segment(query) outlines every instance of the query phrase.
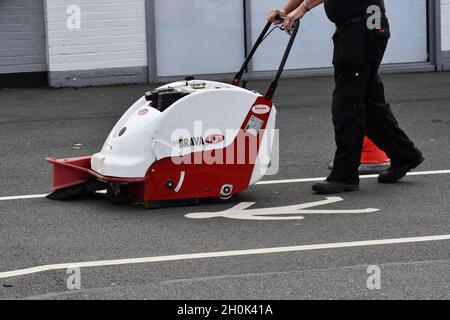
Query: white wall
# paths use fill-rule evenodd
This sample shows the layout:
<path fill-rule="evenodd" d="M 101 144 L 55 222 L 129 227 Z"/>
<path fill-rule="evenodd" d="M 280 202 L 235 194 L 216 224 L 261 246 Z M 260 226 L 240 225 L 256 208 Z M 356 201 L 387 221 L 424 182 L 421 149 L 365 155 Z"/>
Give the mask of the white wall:
<path fill-rule="evenodd" d="M 450 51 L 450 0 L 441 0 L 441 10 L 442 38 L 442 50 L 445 51 Z"/>
<path fill-rule="evenodd" d="M 332 55 L 333 51 L 331 39 L 336 27 L 326 17 L 323 5 L 313 10 L 302 20 L 300 30 L 293 47 L 289 58 L 286 65 L 286 70 L 328 67 L 332 67 Z M 253 65 L 255 71 L 262 71 L 277 70 L 289 39 L 288 35 L 284 32 L 276 30 L 261 46 L 255 56 Z M 268 11 L 272 8 L 277 7 L 282 8 L 285 4 L 287 0 L 252 0 L 251 4 L 252 40 L 255 41 L 266 23 L 266 16 Z"/>
<path fill-rule="evenodd" d="M 383 63 L 397 63 L 420 62 L 428 61 L 427 14 L 427 5 L 425 0 L 385 0 L 386 9 L 389 20 L 391 32 L 391 37 L 386 52 Z"/>
<path fill-rule="evenodd" d="M 145 0 L 132 0 L 128 1 L 118 0 L 44 0 L 46 9 L 47 56 L 49 73 L 61 73 L 59 80 L 66 78 L 65 72 L 91 70 L 111 69 L 118 68 L 147 67 L 147 57 Z M 163 30 L 157 30 L 159 75 L 197 73 L 193 70 L 164 70 L 167 66 L 172 67 L 173 61 L 180 62 L 174 55 L 180 43 L 180 35 L 178 30 L 190 30 L 181 36 L 187 44 L 191 43 L 191 49 L 208 52 L 208 56 L 220 59 L 222 53 L 228 55 L 232 49 L 234 54 L 233 62 L 236 66 L 222 65 L 216 61 L 205 61 L 203 56 L 189 55 L 182 64 L 196 70 L 195 60 L 201 60 L 200 64 L 223 68 L 218 70 L 198 69 L 200 73 L 233 71 L 242 60 L 243 32 L 238 32 L 239 37 L 233 36 L 233 41 L 217 51 L 216 46 L 198 44 L 202 34 L 207 34 L 211 30 L 189 20 L 174 17 L 166 26 L 167 21 L 157 19 L 158 24 Z M 425 10 L 417 5 L 413 6 L 416 19 L 404 20 L 402 5 L 396 2 L 418 3 L 423 0 L 387 0 L 394 35 L 385 58 L 386 63 L 421 61 L 427 60 L 426 45 Z M 334 26 L 326 20 L 322 9 L 317 9 L 302 24 L 302 32 L 297 42 L 287 68 L 292 69 L 331 66 L 332 43 L 330 39 Z M 277 67 L 286 38 L 279 34 L 265 44 L 255 58 L 255 70 L 272 70 Z M 253 25 L 253 38 L 257 35 L 264 23 L 265 14 L 269 7 L 274 7 L 278 2 L 281 6 L 287 0 L 272 0 L 271 5 L 266 8 L 266 0 L 252 0 Z M 450 52 L 450 0 L 442 0 L 442 49 Z M 81 8 L 81 30 L 71 30 L 67 29 L 67 7 L 75 3 Z M 189 0 L 158 0 L 162 8 L 170 3 L 183 3 Z M 210 41 L 219 43 L 225 38 L 221 33 Z M 319 38 L 313 27 L 323 29 Z M 407 25 L 407 21 L 420 21 L 421 24 Z M 199 12 L 193 11 L 204 16 L 208 18 L 207 12 Z M 206 4 L 215 5 L 213 0 L 208 0 Z M 214 54 L 210 54 L 208 50 L 216 50 Z M 241 20 L 241 13 L 235 15 Z M 228 26 L 219 25 L 224 29 Z M 180 5 L 174 6 L 180 10 Z"/>
<path fill-rule="evenodd" d="M 390 22 L 392 36 L 383 61 L 384 64 L 395 63 L 424 62 L 428 59 L 427 44 L 427 17 L 426 4 L 424 0 L 385 0 L 387 12 Z M 302 21 L 299 35 L 293 47 L 292 52 L 285 69 L 301 69 L 327 67 L 331 67 L 333 48 L 332 37 L 335 27 L 326 17 L 323 5 L 312 10 Z M 255 56 L 254 67 L 255 71 L 275 70 L 278 66 L 288 39 L 284 33 L 277 32 L 264 44 Z M 287 0 L 252 0 L 252 38 L 256 39 L 265 23 L 266 14 L 272 7 L 283 7 Z"/>
<path fill-rule="evenodd" d="M 239 69 L 245 57 L 244 36 L 244 9 L 241 0 L 155 0 L 156 21 L 156 35 L 157 71 L 159 76 L 167 76 L 197 74 L 224 73 L 234 73 Z"/>
<path fill-rule="evenodd" d="M 94 1 L 88 0 L 46 0 L 46 18 L 49 72 L 135 67 L 147 65 L 146 23 L 145 10 L 145 0 L 133 0 L 129 1 L 117 0 L 98 0 Z M 67 7 L 75 3 L 81 8 L 81 30 L 68 30 L 67 25 L 68 14 Z"/>

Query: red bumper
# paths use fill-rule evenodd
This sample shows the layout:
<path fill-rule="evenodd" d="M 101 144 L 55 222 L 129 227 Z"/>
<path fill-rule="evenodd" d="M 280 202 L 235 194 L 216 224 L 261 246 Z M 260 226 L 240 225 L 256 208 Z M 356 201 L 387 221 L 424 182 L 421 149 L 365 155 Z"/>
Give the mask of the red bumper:
<path fill-rule="evenodd" d="M 54 191 L 82 184 L 91 180 L 98 180 L 106 182 L 140 183 L 145 182 L 145 178 L 123 178 L 107 177 L 99 174 L 91 169 L 91 155 L 86 157 L 62 159 L 51 158 L 47 158 L 47 161 L 53 164 L 53 175 L 52 190 Z"/>

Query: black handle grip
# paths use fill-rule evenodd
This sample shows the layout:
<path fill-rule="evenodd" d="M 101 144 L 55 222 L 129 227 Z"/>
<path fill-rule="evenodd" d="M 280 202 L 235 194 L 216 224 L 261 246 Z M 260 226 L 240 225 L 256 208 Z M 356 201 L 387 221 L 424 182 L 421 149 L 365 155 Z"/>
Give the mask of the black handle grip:
<path fill-rule="evenodd" d="M 272 99 L 276 90 L 279 81 L 288 58 L 294 42 L 299 30 L 300 25 L 300 21 L 297 21 L 294 29 L 292 33 L 281 63 L 273 80 L 265 96 L 268 99 Z M 265 39 L 267 33 L 272 25 L 272 22 L 268 22 L 265 26 L 252 48 L 245 60 L 241 68 L 237 74 L 236 74 L 232 83 L 237 86 L 239 85 L 242 77 L 250 62 L 257 50 L 261 44 Z M 279 20 L 284 21 L 285 17 L 280 15 Z"/>

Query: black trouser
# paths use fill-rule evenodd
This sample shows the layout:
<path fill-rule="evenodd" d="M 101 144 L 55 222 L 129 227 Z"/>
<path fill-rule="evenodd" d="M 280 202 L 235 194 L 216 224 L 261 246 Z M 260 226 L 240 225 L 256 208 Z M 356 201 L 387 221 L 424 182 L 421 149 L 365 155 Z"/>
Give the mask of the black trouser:
<path fill-rule="evenodd" d="M 364 137 L 365 133 L 380 149 L 386 152 L 394 167 L 407 164 L 421 155 L 414 145 L 404 132 L 400 129 L 397 121 L 385 99 L 384 87 L 378 73 L 390 35 L 388 21 L 384 17 L 381 30 L 369 30 L 364 20 L 347 25 L 338 25 L 336 33 L 333 37 L 334 49 L 333 64 L 335 68 L 335 80 L 336 86 L 333 95 L 332 111 L 337 149 L 335 156 L 333 169 L 328 179 L 351 183 L 359 183 L 358 170 L 360 163 Z"/>

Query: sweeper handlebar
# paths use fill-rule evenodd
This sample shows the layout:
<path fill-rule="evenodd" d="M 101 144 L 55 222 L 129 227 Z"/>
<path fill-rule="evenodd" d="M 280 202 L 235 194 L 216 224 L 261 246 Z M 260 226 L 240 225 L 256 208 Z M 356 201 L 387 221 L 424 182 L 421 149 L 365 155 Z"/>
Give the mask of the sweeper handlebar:
<path fill-rule="evenodd" d="M 277 71 L 265 95 L 265 99 L 272 100 L 274 95 L 280 78 L 283 72 L 285 66 L 293 45 L 296 37 L 298 33 L 301 21 L 297 20 L 286 49 L 281 62 Z M 272 25 L 272 22 L 267 22 L 267 23 L 250 51 L 238 73 L 235 76 L 233 82 L 234 85 L 239 85 L 242 77 L 254 55 L 261 44 L 266 39 L 268 31 Z M 279 16 L 279 20 L 284 21 L 285 17 L 283 16 Z"/>

